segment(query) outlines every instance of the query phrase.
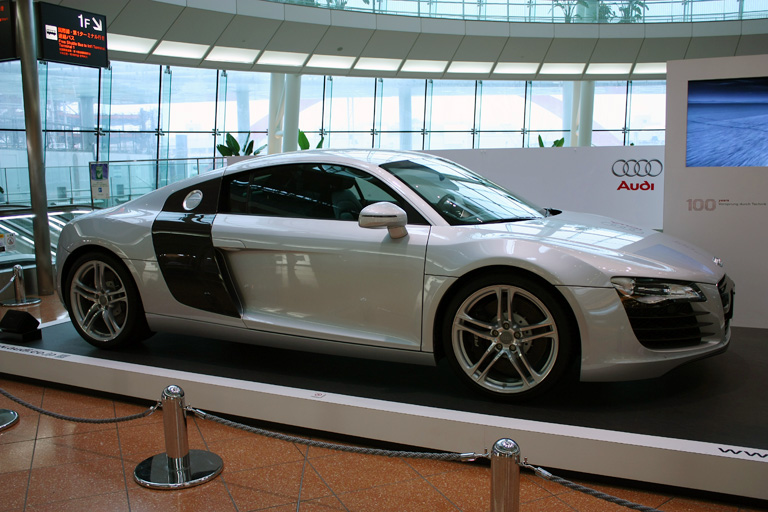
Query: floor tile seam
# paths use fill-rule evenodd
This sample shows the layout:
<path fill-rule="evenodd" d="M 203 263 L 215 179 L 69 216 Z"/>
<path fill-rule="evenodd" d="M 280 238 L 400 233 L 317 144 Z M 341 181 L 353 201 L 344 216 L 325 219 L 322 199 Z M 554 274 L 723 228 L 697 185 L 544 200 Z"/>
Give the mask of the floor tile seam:
<path fill-rule="evenodd" d="M 232 494 L 229 483 L 223 474 L 219 474 L 218 478 L 221 482 L 233 507 L 237 512 L 239 509 L 235 498 Z M 198 417 L 192 414 L 192 422 L 201 438 L 204 446 L 209 452 L 214 453 L 210 448 L 209 442 L 206 438 L 198 421 Z M 226 463 L 222 458 L 222 468 Z"/>
<path fill-rule="evenodd" d="M 400 480 L 398 480 L 381 484 L 364 487 L 357 489 L 341 492 L 335 493 L 339 496 L 342 496 L 359 492 L 376 489 L 382 489 L 388 487 L 405 484 L 414 483 L 424 479 L 419 475 L 414 476 L 416 477 Z"/>
<path fill-rule="evenodd" d="M 543 479 L 537 475 L 533 474 L 529 474 L 530 477 L 528 481 L 537 486 L 543 490 L 547 492 L 552 496 L 557 496 L 575 493 L 576 491 L 568 488 L 560 484 L 546 480 L 553 485 L 557 485 L 557 487 L 562 490 L 559 492 L 555 492 L 546 486 L 538 482 Z"/>
<path fill-rule="evenodd" d="M 308 456 L 309 450 L 307 449 L 305 453 L 303 453 L 304 457 L 303 461 L 301 474 L 300 477 L 297 501 L 296 512 L 300 512 L 300 508 L 302 492 L 304 487 L 304 481 L 308 464 Z"/>
<path fill-rule="evenodd" d="M 120 433 L 116 423 L 114 426 L 115 430 L 115 434 L 117 442 L 117 454 L 120 462 L 121 468 L 123 475 L 123 488 L 122 492 L 124 493 L 126 498 L 126 502 L 128 506 L 128 510 L 130 511 L 130 500 L 128 490 L 128 478 L 126 468 L 126 461 L 124 460 L 122 446 L 120 438 Z M 117 414 L 117 408 L 116 403 L 113 401 L 111 402 L 114 414 Z"/>
<path fill-rule="evenodd" d="M 304 459 L 300 459 L 289 461 L 285 461 L 273 464 L 243 468 L 235 470 L 227 469 L 227 464 L 226 459 L 222 458 L 224 463 L 224 467 L 226 471 L 224 474 L 229 475 L 237 475 L 242 473 L 256 471 L 271 468 L 277 468 L 281 466 L 285 466 L 295 464 L 302 463 Z"/>
<path fill-rule="evenodd" d="M 107 425 L 103 428 L 96 429 L 70 433 L 54 435 L 47 435 L 43 433 L 36 438 L 41 441 L 52 441 L 79 436 L 94 435 L 92 434 L 107 432 L 111 430 L 117 431 L 116 425 Z"/>
<path fill-rule="evenodd" d="M 122 452 L 121 452 L 118 439 L 117 454 L 106 454 L 92 451 L 92 450 L 63 445 L 57 445 L 56 448 L 59 449 L 74 452 L 79 455 L 84 455 L 89 457 L 93 457 L 97 459 L 111 459 L 122 460 Z M 71 464 L 73 462 L 64 462 L 59 464 L 51 464 L 37 467 L 41 468 L 48 467 L 53 467 Z M 32 464 L 34 469 L 34 465 L 35 463 L 33 458 Z"/>
<path fill-rule="evenodd" d="M 328 481 L 321 475 L 319 471 L 312 463 L 311 459 L 307 458 L 306 461 L 309 466 L 314 472 L 317 477 L 326 487 L 332 495 L 340 504 L 344 507 L 345 511 L 349 512 L 348 507 L 344 504 L 336 490 L 335 491 Z"/>
<path fill-rule="evenodd" d="M 63 499 L 56 499 L 49 501 L 41 501 L 35 502 L 29 505 L 26 502 L 23 510 L 26 510 L 30 506 L 36 508 L 43 506 L 59 505 L 80 500 L 99 497 L 122 494 L 125 491 L 114 491 L 112 492 L 108 492 L 84 495 L 71 498 Z M 130 504 L 129 509 L 130 511 Z"/>
<path fill-rule="evenodd" d="M 416 471 L 420 478 L 429 486 L 440 495 L 449 503 L 453 506 L 459 511 L 462 510 L 460 506 L 454 502 L 431 482 L 429 478 Z"/>
<path fill-rule="evenodd" d="M 568 503 L 562 499 L 565 496 L 577 496 L 581 495 L 593 498 L 599 501 L 607 504 L 609 502 L 593 496 L 583 493 L 576 491 L 556 495 L 552 496 L 566 506 L 576 511 L 581 512 L 591 512 L 593 509 L 582 509 L 578 508 L 573 504 Z M 619 504 L 615 506 L 621 507 Z"/>
<path fill-rule="evenodd" d="M 242 467 L 238 469 L 229 469 L 226 456 L 222 456 L 214 450 L 209 451 L 222 458 L 224 465 L 224 471 L 228 474 L 232 475 L 248 471 L 260 470 L 270 468 L 275 468 L 284 465 L 302 463 L 303 459 L 299 459 L 287 460 L 275 463 L 271 463 L 260 465 Z"/>
<path fill-rule="evenodd" d="M 110 410 L 114 413 L 114 407 L 109 399 L 101 398 L 96 398 L 105 403 L 93 404 L 86 404 L 78 402 L 77 399 L 81 397 L 94 398 L 93 396 L 84 392 L 79 394 L 71 399 L 63 400 L 58 399 L 52 400 L 53 404 L 45 405 L 44 399 L 38 407 L 52 413 L 67 416 L 75 416 L 91 410 Z M 94 418 L 97 419 L 112 419 L 110 418 Z"/>
<path fill-rule="evenodd" d="M 643 490 L 637 488 L 608 486 L 601 484 L 590 483 L 589 481 L 582 481 L 578 484 L 584 487 L 601 493 L 607 496 L 613 497 L 624 500 L 641 504 L 655 508 L 662 506 L 675 498 L 669 494 L 665 494 Z M 650 502 L 654 497 L 662 502 L 657 505 L 642 504 L 638 498 L 647 498 Z M 635 493 L 641 495 L 633 499 L 628 498 L 625 493 Z M 624 496 L 619 496 L 619 494 L 624 494 Z M 580 492 L 576 490 L 572 492 Z"/>
<path fill-rule="evenodd" d="M 29 470 L 25 492 L 23 510 L 26 510 L 29 503 L 30 488 L 31 486 L 33 474 L 33 466 L 36 453 L 38 440 L 40 433 L 40 413 L 38 413 L 38 420 L 35 426 L 35 435 L 32 454 L 29 465 Z M 44 386 L 41 390 L 40 403 L 43 401 L 46 389 Z"/>
<path fill-rule="evenodd" d="M 277 441 L 281 444 L 289 445 L 297 451 L 299 455 L 303 458 L 306 456 L 298 446 L 296 446 L 296 443 L 258 434 L 247 434 L 245 435 L 229 437 L 207 441 L 205 442 L 213 445 L 222 444 L 231 444 L 235 441 L 242 439 L 257 441 L 267 439 Z M 201 436 L 205 437 L 201 429 L 200 431 Z"/>
<path fill-rule="evenodd" d="M 233 490 L 238 489 L 242 490 L 266 495 L 287 500 L 286 502 L 275 506 L 284 506 L 288 504 L 301 502 L 302 500 L 295 496 L 291 497 L 278 491 L 254 488 L 249 486 L 231 482 L 226 482 L 226 478 L 223 474 L 222 477 L 222 482 L 225 482 L 227 486 L 231 486 Z M 333 496 L 335 496 L 332 493 L 305 500 L 303 501 L 309 501 Z M 232 496 L 233 504 L 237 507 L 237 500 Z"/>
<path fill-rule="evenodd" d="M 429 473 L 427 474 L 423 473 L 407 461 L 411 460 L 413 459 L 406 458 L 402 459 L 418 473 L 423 476 L 427 478 L 440 476 L 454 473 L 458 473 L 471 470 L 467 466 L 463 467 L 459 465 L 455 469 L 433 473 Z"/>
<path fill-rule="evenodd" d="M 31 443 L 34 445 L 36 441 L 36 439 L 32 438 L 28 439 L 22 439 L 5 442 L 0 442 L 0 448 L 4 447 L 5 446 L 10 446 L 15 444 L 26 443 Z"/>
<path fill-rule="evenodd" d="M 610 497 L 614 497 L 628 501 L 633 502 L 631 499 L 618 497 L 619 491 L 637 492 L 648 495 L 650 497 L 654 496 L 663 501 L 657 505 L 645 505 L 654 508 L 658 508 L 666 504 L 675 499 L 674 496 L 666 494 L 650 493 L 631 487 L 623 487 L 607 488 L 601 485 L 582 480 L 581 482 L 573 482 L 582 487 L 596 491 Z M 545 489 L 557 497 L 583 494 L 588 497 L 590 495 L 575 489 L 571 489 L 561 484 L 558 485 L 565 491 L 556 494 L 543 487 Z M 607 502 L 609 501 L 594 497 Z M 637 501 L 638 504 L 642 504 Z"/>
<path fill-rule="evenodd" d="M 3 403 L 0 403 L 0 409 L 8 409 L 17 412 L 21 417 L 21 410 L 30 414 L 40 414 L 17 402 L 13 400 L 9 399 L 2 395 L 0 396 L 3 400 Z M 36 403 L 29 399 L 21 397 L 9 392 L 11 394 L 17 398 L 33 406 L 40 407 L 40 404 Z M 1 385 L 0 389 L 4 389 Z"/>

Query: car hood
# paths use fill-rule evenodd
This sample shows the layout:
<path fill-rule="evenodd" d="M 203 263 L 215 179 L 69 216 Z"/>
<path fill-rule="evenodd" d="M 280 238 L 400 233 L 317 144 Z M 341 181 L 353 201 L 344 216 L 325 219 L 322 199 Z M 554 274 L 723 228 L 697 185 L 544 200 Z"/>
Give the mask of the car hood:
<path fill-rule="evenodd" d="M 588 264 L 608 277 L 619 275 L 687 280 L 705 283 L 716 283 L 724 276 L 724 270 L 711 253 L 694 245 L 674 237 L 602 216 L 571 212 L 564 212 L 557 215 L 533 220 L 477 226 L 483 237 L 513 238 L 518 241 L 529 240 L 536 246 L 556 249 L 559 254 L 567 253 L 571 257 Z M 525 255 L 527 259 L 539 256 Z M 542 250 L 538 248 L 537 253 L 542 254 Z"/>

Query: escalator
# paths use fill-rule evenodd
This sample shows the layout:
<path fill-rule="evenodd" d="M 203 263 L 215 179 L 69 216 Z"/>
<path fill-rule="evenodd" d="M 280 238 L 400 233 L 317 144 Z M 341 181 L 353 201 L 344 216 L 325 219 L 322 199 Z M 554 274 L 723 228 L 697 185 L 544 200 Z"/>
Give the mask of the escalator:
<path fill-rule="evenodd" d="M 13 275 L 13 266 L 22 265 L 25 287 L 27 295 L 35 295 L 37 291 L 34 228 L 33 224 L 34 214 L 29 210 L 17 210 L 0 211 L 0 235 L 2 235 L 2 244 L 0 244 L 0 289 L 6 286 L 10 281 Z M 79 207 L 68 209 L 59 208 L 50 210 L 48 214 L 48 219 L 50 238 L 50 249 L 53 263 L 55 264 L 55 255 L 60 233 L 65 224 L 76 217 L 88 212 L 88 209 Z M 10 287 L 0 294 L 0 300 L 8 300 L 14 297 L 13 287 Z"/>
<path fill-rule="evenodd" d="M 12 235 L 15 242 L 11 248 L 4 244 L 0 255 L 0 270 L 26 260 L 30 257 L 34 263 L 34 233 L 33 222 L 34 214 L 28 211 L 16 211 L 14 212 L 0 213 L 0 231 L 7 240 L 8 235 Z M 59 236 L 64 225 L 77 216 L 88 211 L 81 208 L 70 210 L 63 210 L 59 208 L 48 213 L 50 240 L 50 250 L 54 259 Z"/>

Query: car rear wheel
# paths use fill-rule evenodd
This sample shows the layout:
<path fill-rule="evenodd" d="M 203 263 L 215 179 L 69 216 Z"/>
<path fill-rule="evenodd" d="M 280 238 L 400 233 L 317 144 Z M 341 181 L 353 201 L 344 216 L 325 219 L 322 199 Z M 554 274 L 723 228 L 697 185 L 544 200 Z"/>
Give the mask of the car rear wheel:
<path fill-rule="evenodd" d="M 550 291 L 530 279 L 509 274 L 488 276 L 472 281 L 460 289 L 450 303 L 443 331 L 445 350 L 454 368 L 465 382 L 475 389 L 498 398 L 513 399 L 535 396 L 548 389 L 561 377 L 568 366 L 572 350 L 572 334 L 566 313 Z"/>
<path fill-rule="evenodd" d="M 110 255 L 101 253 L 88 253 L 78 258 L 73 265 L 67 277 L 65 295 L 70 317 L 77 331 L 86 341 L 99 348 L 119 348 L 143 340 L 150 335 L 139 295 L 131 275 L 119 259 Z"/>

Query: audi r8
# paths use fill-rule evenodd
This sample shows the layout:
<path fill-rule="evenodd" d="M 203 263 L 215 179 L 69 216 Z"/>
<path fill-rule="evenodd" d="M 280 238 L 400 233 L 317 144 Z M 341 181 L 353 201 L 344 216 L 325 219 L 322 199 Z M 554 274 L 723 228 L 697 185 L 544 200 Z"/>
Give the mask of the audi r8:
<path fill-rule="evenodd" d="M 138 342 L 157 330 L 285 348 L 429 364 L 446 357 L 460 378 L 481 393 L 512 399 L 537 395 L 572 373 L 584 381 L 615 381 L 658 377 L 683 363 L 724 351 L 729 343 L 734 287 L 718 259 L 701 248 L 661 233 L 600 216 L 540 208 L 454 162 L 421 153 L 374 150 L 316 150 L 257 157 L 175 183 L 118 206 L 89 213 L 70 222 L 60 234 L 57 259 L 57 288 L 77 331 L 89 344 L 108 349 Z"/>

